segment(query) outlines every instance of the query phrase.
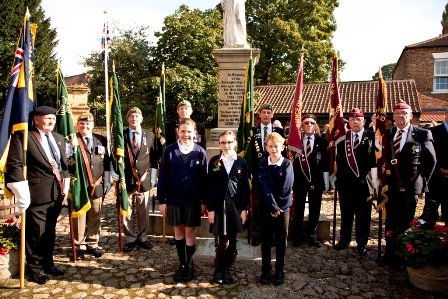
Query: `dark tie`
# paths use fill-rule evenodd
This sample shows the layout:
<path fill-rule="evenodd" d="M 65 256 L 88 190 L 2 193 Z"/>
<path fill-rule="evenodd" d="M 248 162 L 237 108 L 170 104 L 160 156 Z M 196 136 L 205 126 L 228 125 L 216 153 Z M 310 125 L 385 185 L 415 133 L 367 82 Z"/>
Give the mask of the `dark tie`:
<path fill-rule="evenodd" d="M 268 130 L 267 126 L 265 126 L 264 129 L 263 141 L 264 143 L 264 151 L 266 151 L 265 144 L 266 146 L 266 140 L 268 133 L 267 129 Z"/>
<path fill-rule="evenodd" d="M 395 155 L 398 155 L 400 151 L 400 144 L 404 130 L 399 130 L 398 134 L 394 141 L 394 151 Z"/>
<path fill-rule="evenodd" d="M 353 146 L 354 150 L 355 154 L 356 153 L 359 146 L 359 137 L 357 133 L 356 132 Z"/>
<path fill-rule="evenodd" d="M 88 150 L 91 151 L 92 151 L 92 139 L 88 137 L 85 137 L 86 145 Z"/>
<path fill-rule="evenodd" d="M 132 142 L 133 150 L 134 154 L 138 154 L 140 148 L 138 138 L 138 134 L 135 130 L 133 133 L 133 138 Z"/>
<path fill-rule="evenodd" d="M 307 140 L 306 155 L 308 158 L 311 153 L 312 152 L 311 147 L 311 137 L 309 136 L 308 135 Z"/>
<path fill-rule="evenodd" d="M 45 135 L 47 138 L 47 139 L 49 146 L 51 154 L 53 159 L 56 163 L 58 167 L 59 171 L 61 168 L 60 161 L 58 157 L 58 155 L 56 149 L 53 144 L 50 140 L 49 133 L 45 133 Z"/>

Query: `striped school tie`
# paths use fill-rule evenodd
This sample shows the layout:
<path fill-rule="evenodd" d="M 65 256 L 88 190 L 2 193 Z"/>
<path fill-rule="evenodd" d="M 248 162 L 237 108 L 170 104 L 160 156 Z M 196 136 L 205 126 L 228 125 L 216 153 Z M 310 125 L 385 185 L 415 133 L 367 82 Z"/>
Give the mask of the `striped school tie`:
<path fill-rule="evenodd" d="M 310 155 L 312 151 L 311 146 L 311 138 L 309 135 L 307 138 L 306 156 L 309 157 L 309 155 Z"/>
<path fill-rule="evenodd" d="M 355 154 L 356 153 L 359 146 L 359 137 L 357 133 L 356 132 L 353 146 L 354 150 Z"/>
<path fill-rule="evenodd" d="M 138 153 L 140 149 L 140 148 L 137 136 L 138 133 L 134 131 L 133 134 L 133 138 L 132 142 L 133 150 L 134 154 L 138 154 Z"/>
<path fill-rule="evenodd" d="M 268 133 L 268 128 L 266 125 L 264 128 L 263 142 L 264 144 L 264 151 L 266 151 L 266 146 L 265 148 L 266 144 L 266 141 Z"/>
<path fill-rule="evenodd" d="M 404 130 L 399 130 L 398 134 L 394 141 L 394 151 L 395 155 L 398 155 L 400 151 L 400 144 Z"/>

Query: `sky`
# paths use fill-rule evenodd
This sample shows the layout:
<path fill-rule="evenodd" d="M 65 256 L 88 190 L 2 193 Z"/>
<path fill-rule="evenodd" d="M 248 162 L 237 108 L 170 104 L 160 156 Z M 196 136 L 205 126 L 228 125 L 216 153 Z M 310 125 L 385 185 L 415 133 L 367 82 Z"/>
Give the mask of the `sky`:
<path fill-rule="evenodd" d="M 335 9 L 335 14 L 337 28 L 333 38 L 334 49 L 340 53 L 340 58 L 346 62 L 345 69 L 341 72 L 340 81 L 361 81 L 370 80 L 380 67 L 387 64 L 397 62 L 404 47 L 416 43 L 436 37 L 442 33 L 441 19 L 447 0 L 339 0 L 339 7 Z M 65 76 L 77 75 L 86 71 L 81 62 L 86 57 L 93 51 L 100 51 L 100 41 L 104 20 L 107 19 L 110 25 L 114 22 L 118 22 L 121 28 L 128 28 L 143 25 L 149 26 L 152 31 L 161 31 L 164 17 L 173 14 L 181 4 L 185 4 L 191 9 L 198 8 L 202 10 L 215 7 L 221 1 L 217 0 L 105 0 L 42 0 L 42 6 L 45 12 L 45 16 L 51 19 L 52 28 L 56 28 L 58 35 L 59 44 L 56 50 L 56 57 L 62 61 L 62 69 Z M 157 40 L 152 36 L 151 41 Z"/>

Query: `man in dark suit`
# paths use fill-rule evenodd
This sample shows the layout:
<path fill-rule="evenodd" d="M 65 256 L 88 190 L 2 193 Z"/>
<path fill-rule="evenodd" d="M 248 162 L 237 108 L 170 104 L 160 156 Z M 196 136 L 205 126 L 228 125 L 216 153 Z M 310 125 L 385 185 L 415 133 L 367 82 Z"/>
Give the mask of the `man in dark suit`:
<path fill-rule="evenodd" d="M 442 124 L 428 129 L 432 132 L 434 141 L 434 147 L 437 159 L 437 161 L 434 172 L 429 183 L 429 193 L 425 193 L 429 198 L 429 207 L 425 207 L 429 210 L 429 215 L 425 215 L 426 225 L 429 229 L 433 228 L 438 218 L 438 212 L 439 206 L 441 206 L 442 220 L 448 226 L 448 200 L 447 196 L 448 192 L 448 117 L 448 109 L 445 112 L 445 119 Z"/>
<path fill-rule="evenodd" d="M 329 187 L 329 170 L 328 141 L 314 133 L 317 125 L 317 119 L 315 115 L 311 114 L 307 114 L 302 117 L 303 141 L 304 150 L 299 157 L 297 154 L 294 162 L 294 217 L 293 223 L 294 233 L 292 245 L 298 248 L 303 240 L 312 246 L 317 247 L 321 247 L 321 243 L 317 240 L 316 236 L 320 213 L 323 191 L 328 191 Z M 306 230 L 303 229 L 303 221 L 307 196 L 308 196 L 309 210 L 308 225 Z"/>
<path fill-rule="evenodd" d="M 69 188 L 69 179 L 68 164 L 66 156 L 66 144 L 63 136 L 52 131 L 56 122 L 56 109 L 44 105 L 35 109 L 30 115 L 33 120 L 33 125 L 28 134 L 28 147 L 26 159 L 27 173 L 26 180 L 23 172 L 24 160 L 23 151 L 24 135 L 21 130 L 12 136 L 7 165 L 6 179 L 7 187 L 12 190 L 18 200 L 20 213 L 26 210 L 26 236 L 25 245 L 27 263 L 34 281 L 40 284 L 45 284 L 49 279 L 47 275 L 60 276 L 64 274 L 64 270 L 54 266 L 53 255 L 57 220 L 62 208 L 62 203 L 66 198 Z"/>
<path fill-rule="evenodd" d="M 92 132 L 94 126 L 93 115 L 90 113 L 83 113 L 78 117 L 77 124 L 77 136 L 82 155 L 84 169 L 87 176 L 85 176 L 85 186 L 88 186 L 88 193 L 90 197 L 90 208 L 87 212 L 76 218 L 73 218 L 75 244 L 78 246 L 77 259 L 80 260 L 84 258 L 85 251 L 97 258 L 103 256 L 103 250 L 98 247 L 98 243 L 100 235 L 100 222 L 103 197 L 109 190 L 111 186 L 110 179 L 110 160 L 106 150 L 107 144 L 106 138 Z"/>
<path fill-rule="evenodd" d="M 395 122 L 395 126 L 388 130 L 388 137 L 389 143 L 386 149 L 386 155 L 391 175 L 387 177 L 388 190 L 387 194 L 388 198 L 386 205 L 387 216 L 385 225 L 386 235 L 386 244 L 385 253 L 382 259 L 383 263 L 401 267 L 403 262 L 395 256 L 396 242 L 396 237 L 405 231 L 409 228 L 409 224 L 414 218 L 415 210 L 419 195 L 424 192 L 428 192 L 428 184 L 434 169 L 436 162 L 436 157 L 433 144 L 432 133 L 428 130 L 416 127 L 411 124 L 411 120 L 413 116 L 411 108 L 405 101 L 401 100 L 393 107 L 393 118 Z"/>
<path fill-rule="evenodd" d="M 259 107 L 259 115 L 261 123 L 259 125 L 252 127 L 251 150 L 251 163 L 252 185 L 252 245 L 257 246 L 261 243 L 260 222 L 260 212 L 259 208 L 260 194 L 258 180 L 258 166 L 261 161 L 268 157 L 268 153 L 265 147 L 265 138 L 269 133 L 276 132 L 280 134 L 284 139 L 284 130 L 278 127 L 274 127 L 271 121 L 274 115 L 273 109 L 271 104 L 264 104 Z"/>
<path fill-rule="evenodd" d="M 150 177 L 150 156 L 153 152 L 154 148 L 154 134 L 142 128 L 141 125 L 143 118 L 141 110 L 136 107 L 132 107 L 127 113 L 128 128 L 124 130 L 124 136 L 126 144 L 125 155 L 125 174 L 127 191 L 129 196 L 129 202 L 131 213 L 128 217 L 123 217 L 123 229 L 126 243 L 124 249 L 125 252 L 131 252 L 138 244 L 141 248 L 148 249 L 154 247 L 148 240 L 147 232 L 149 224 L 149 212 L 150 208 L 149 199 L 149 192 L 151 188 Z M 133 213 L 137 218 L 137 232 L 134 227 L 134 220 Z"/>
<path fill-rule="evenodd" d="M 167 146 L 176 142 L 177 140 L 177 127 L 180 119 L 186 118 L 191 118 L 191 115 L 193 112 L 192 106 L 190 102 L 186 100 L 183 100 L 178 103 L 177 110 L 179 120 L 172 122 L 165 123 L 166 143 Z M 200 145 L 205 151 L 206 147 L 206 135 L 204 126 L 200 122 L 196 122 L 196 135 L 194 139 L 194 142 Z"/>
<path fill-rule="evenodd" d="M 375 141 L 373 131 L 364 129 L 365 121 L 363 112 L 357 108 L 353 108 L 349 115 L 349 124 L 351 129 L 346 132 L 343 142 L 338 142 L 336 161 L 337 165 L 336 184 L 336 189 L 340 196 L 341 225 L 339 242 L 333 248 L 337 250 L 342 250 L 346 249 L 351 241 L 352 230 L 354 217 L 356 217 L 355 222 L 355 234 L 358 254 L 362 256 L 368 255 L 366 247 L 370 231 L 372 205 L 372 201 L 376 194 L 377 178 L 377 173 L 375 151 Z"/>

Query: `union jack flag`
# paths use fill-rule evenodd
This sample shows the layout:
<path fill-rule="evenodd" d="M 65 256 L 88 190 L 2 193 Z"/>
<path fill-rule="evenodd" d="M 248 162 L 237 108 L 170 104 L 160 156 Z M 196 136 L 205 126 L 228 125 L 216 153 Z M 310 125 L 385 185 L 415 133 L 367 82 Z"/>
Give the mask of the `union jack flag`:
<path fill-rule="evenodd" d="M 101 43 L 102 53 L 102 60 L 104 61 L 106 57 L 107 55 L 108 57 L 108 51 L 110 40 L 109 33 L 108 22 L 105 22 L 103 27 Z"/>

